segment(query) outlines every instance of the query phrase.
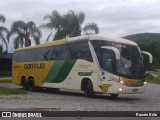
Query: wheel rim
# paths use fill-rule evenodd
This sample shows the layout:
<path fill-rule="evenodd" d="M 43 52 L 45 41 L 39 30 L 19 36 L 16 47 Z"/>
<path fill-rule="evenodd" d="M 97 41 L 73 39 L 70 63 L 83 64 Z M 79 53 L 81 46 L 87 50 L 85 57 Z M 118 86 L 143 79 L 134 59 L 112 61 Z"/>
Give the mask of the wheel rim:
<path fill-rule="evenodd" d="M 87 81 L 85 88 L 85 96 L 88 97 L 93 97 L 94 94 L 93 91 L 92 85 L 90 81 Z"/>
<path fill-rule="evenodd" d="M 87 82 L 87 84 L 85 88 L 85 92 L 86 96 L 88 96 L 89 90 L 89 82 Z"/>
<path fill-rule="evenodd" d="M 23 80 L 22 83 L 22 87 L 25 89 L 27 89 L 28 84 L 26 80 Z"/>
<path fill-rule="evenodd" d="M 32 91 L 34 90 L 34 85 L 32 81 L 30 81 L 29 84 L 29 90 Z"/>

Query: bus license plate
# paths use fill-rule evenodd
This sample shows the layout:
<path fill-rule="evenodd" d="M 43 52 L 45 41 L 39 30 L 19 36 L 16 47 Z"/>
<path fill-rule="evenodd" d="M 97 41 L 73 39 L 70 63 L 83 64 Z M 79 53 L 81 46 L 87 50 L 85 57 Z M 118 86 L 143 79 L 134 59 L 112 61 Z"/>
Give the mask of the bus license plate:
<path fill-rule="evenodd" d="M 133 89 L 133 92 L 138 92 L 138 89 Z"/>

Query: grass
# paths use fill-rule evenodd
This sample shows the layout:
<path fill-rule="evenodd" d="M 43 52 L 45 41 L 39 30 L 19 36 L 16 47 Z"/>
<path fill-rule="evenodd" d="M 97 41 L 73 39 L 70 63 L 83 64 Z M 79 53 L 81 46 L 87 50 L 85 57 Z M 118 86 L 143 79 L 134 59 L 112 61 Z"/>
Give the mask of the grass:
<path fill-rule="evenodd" d="M 154 71 L 148 71 L 149 74 L 154 74 L 159 76 L 157 78 L 150 75 L 146 78 L 147 82 L 158 84 L 160 84 L 160 72 Z"/>
<path fill-rule="evenodd" d="M 160 77 L 159 79 L 155 78 L 157 79 L 148 77 L 146 78 L 147 80 L 147 82 L 158 84 L 160 84 Z"/>
<path fill-rule="evenodd" d="M 11 83 L 11 80 L 0 80 L 0 83 Z"/>
<path fill-rule="evenodd" d="M 8 95 L 21 94 L 27 94 L 27 91 L 26 91 L 22 89 L 15 88 L 14 90 L 14 88 L 10 88 L 0 87 L 0 95 Z"/>
<path fill-rule="evenodd" d="M 149 73 L 154 73 L 152 74 L 160 75 L 160 71 L 146 71 Z"/>
<path fill-rule="evenodd" d="M 27 91 L 24 90 L 19 88 L 10 88 L 4 87 L 0 87 L 0 95 L 8 95 L 21 94 L 27 94 Z M 0 80 L 0 84 L 7 83 L 11 83 L 12 80 L 10 79 L 5 80 L 4 78 L 4 80 Z"/>

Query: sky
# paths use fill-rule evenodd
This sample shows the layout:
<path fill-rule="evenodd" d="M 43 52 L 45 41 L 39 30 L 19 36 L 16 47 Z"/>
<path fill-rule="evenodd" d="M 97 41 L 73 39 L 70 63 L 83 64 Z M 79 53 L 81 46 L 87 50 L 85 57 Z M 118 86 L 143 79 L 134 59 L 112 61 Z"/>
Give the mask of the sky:
<path fill-rule="evenodd" d="M 72 10 L 76 12 L 77 13 L 82 11 L 86 14 L 84 25 L 89 22 L 92 22 L 97 23 L 100 31 L 100 34 L 105 35 L 113 36 L 117 37 L 121 37 L 133 34 L 140 33 L 148 32 L 155 33 L 159 33 L 160 29 L 160 0 L 0 0 L 0 14 L 2 14 L 6 17 L 6 21 L 5 24 L 0 23 L 0 25 L 6 26 L 10 29 L 11 23 L 18 20 L 22 20 L 26 22 L 30 21 L 34 21 L 38 27 L 39 26 L 45 23 L 44 16 L 51 14 L 52 11 L 55 10 L 59 11 L 61 14 L 65 14 L 68 10 Z M 50 31 L 48 30 L 42 30 L 42 34 L 43 36 L 40 42 L 44 42 L 46 38 Z"/>

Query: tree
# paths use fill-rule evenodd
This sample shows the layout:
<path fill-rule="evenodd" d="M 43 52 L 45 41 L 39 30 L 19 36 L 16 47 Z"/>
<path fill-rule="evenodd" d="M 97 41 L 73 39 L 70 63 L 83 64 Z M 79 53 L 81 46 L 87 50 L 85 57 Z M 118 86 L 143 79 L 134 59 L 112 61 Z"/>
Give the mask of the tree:
<path fill-rule="evenodd" d="M 31 46 L 31 40 L 34 40 L 35 42 L 35 44 L 39 44 L 40 43 L 40 39 L 42 36 L 42 34 L 40 30 L 36 28 L 36 24 L 32 21 L 31 21 L 27 23 L 26 23 L 23 21 L 17 21 L 13 22 L 13 23 L 11 27 L 11 30 L 9 34 L 9 37 L 13 36 L 11 35 L 16 35 L 15 39 L 14 40 L 14 47 L 16 48 L 25 46 L 26 47 Z"/>
<path fill-rule="evenodd" d="M 0 56 L 2 53 L 2 45 L 0 45 Z"/>
<path fill-rule="evenodd" d="M 68 37 L 73 37 L 81 35 L 82 31 L 83 32 L 87 34 L 92 31 L 94 31 L 95 34 L 98 34 L 99 33 L 99 29 L 97 24 L 95 23 L 89 23 L 84 26 L 84 28 L 82 28 L 82 26 L 84 22 L 85 18 L 85 14 L 83 12 L 79 12 L 77 15 L 74 11 L 71 10 L 67 12 L 69 13 L 63 15 L 59 14 L 59 12 L 55 10 L 53 10 L 51 15 L 48 15 L 44 17 L 44 20 L 48 19 L 48 23 L 47 23 L 44 25 L 42 25 L 43 27 L 51 29 L 55 29 L 56 33 L 55 32 L 54 40 L 59 39 L 65 38 Z"/>
<path fill-rule="evenodd" d="M 8 52 L 8 46 L 9 40 L 7 40 L 7 36 L 8 32 L 9 32 L 7 28 L 3 26 L 0 26 L 0 39 L 3 40 L 1 41 L 5 43 L 6 47 L 6 52 Z M 0 22 L 5 23 L 6 19 L 5 16 L 1 15 L 0 16 Z M 2 48 L 1 47 L 1 49 L 2 49 Z"/>
<path fill-rule="evenodd" d="M 137 43 L 138 44 L 142 51 L 147 51 L 151 53 L 153 57 L 153 63 L 151 64 L 150 65 L 147 57 L 149 56 L 144 56 L 144 60 L 145 66 L 148 66 L 146 67 L 148 70 L 152 70 L 156 68 L 158 68 L 159 70 L 160 64 L 160 53 L 159 55 L 160 47 L 160 39 L 159 41 L 160 37 L 160 34 L 158 33 L 141 33 L 137 34 L 131 35 L 124 37 L 125 38 L 131 40 Z"/>

